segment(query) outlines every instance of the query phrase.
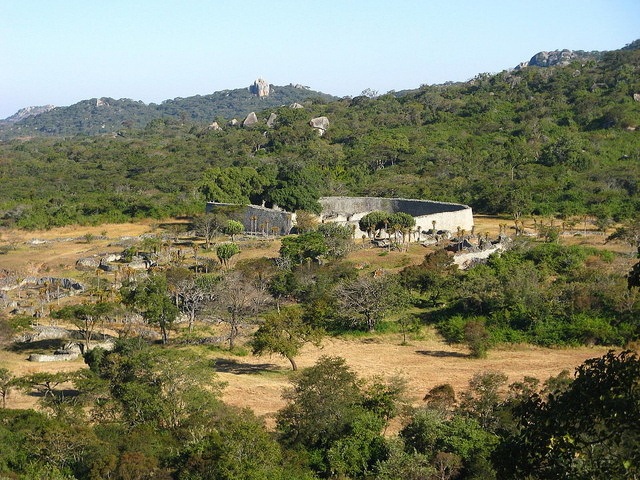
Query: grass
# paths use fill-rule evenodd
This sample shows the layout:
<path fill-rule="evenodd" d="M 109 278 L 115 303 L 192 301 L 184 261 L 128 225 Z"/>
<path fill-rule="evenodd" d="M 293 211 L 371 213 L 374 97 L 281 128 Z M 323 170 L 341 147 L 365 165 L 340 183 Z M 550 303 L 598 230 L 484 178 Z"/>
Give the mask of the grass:
<path fill-rule="evenodd" d="M 446 344 L 432 327 L 422 326 L 418 331 L 407 334 L 408 345 L 402 345 L 402 332 L 395 316 L 379 324 L 376 333 L 361 331 L 344 333 L 336 337 L 327 337 L 320 348 L 307 344 L 296 359 L 300 369 L 311 366 L 323 355 L 344 357 L 351 368 L 361 377 L 376 375 L 387 377 L 400 373 L 408 380 L 408 394 L 415 405 L 420 405 L 425 392 L 438 384 L 451 383 L 458 392 L 465 389 L 474 373 L 490 370 L 504 371 L 510 382 L 522 380 L 525 375 L 545 380 L 565 369 L 571 370 L 588 358 L 604 355 L 608 349 L 604 347 L 585 347 L 548 349 L 526 345 L 498 347 L 489 351 L 488 358 L 483 360 L 470 359 L 466 347 Z M 24 272 L 29 269 L 41 276 L 48 267 L 50 276 L 64 276 L 82 279 L 84 274 L 74 269 L 77 258 L 98 253 L 122 251 L 122 247 L 108 247 L 115 237 L 136 236 L 162 226 L 149 221 L 129 224 L 67 227 L 42 232 L 0 231 L 0 245 L 26 241 L 32 238 L 77 238 L 88 233 L 98 236 L 106 230 L 111 240 L 94 239 L 91 243 L 59 242 L 36 246 L 22 244 L 1 256 L 2 268 Z M 289 361 L 276 355 L 261 357 L 253 356 L 247 346 L 240 344 L 233 352 L 219 346 L 189 346 L 205 358 L 226 360 L 216 368 L 219 379 L 228 383 L 222 398 L 230 404 L 253 409 L 259 415 L 266 415 L 268 425 L 274 413 L 285 405 L 281 392 L 289 386 L 289 379 L 292 374 Z M 365 247 L 349 254 L 348 260 L 365 266 L 361 274 L 369 274 L 379 268 L 389 272 L 397 271 L 407 265 L 420 263 L 431 249 L 412 243 L 407 252 L 391 251 Z M 81 359 L 69 362 L 37 363 L 27 361 L 27 349 L 20 351 L 0 351 L 0 364 L 17 375 L 41 372 L 72 371 L 87 367 Z M 259 241 L 250 238 L 251 244 L 240 253 L 240 258 L 277 257 L 280 240 Z M 562 244 L 585 244 L 600 249 L 604 248 L 604 236 L 589 235 L 580 237 L 562 236 Z M 476 220 L 477 232 L 489 231 L 492 237 L 498 233 L 500 223 L 509 223 L 504 219 L 478 216 Z M 28 408 L 34 406 L 35 400 L 16 391 L 8 402 L 10 408 Z M 629 253 L 629 247 L 617 244 L 607 244 L 606 248 L 616 253 Z M 50 354 L 49 346 L 41 352 Z M 622 261 L 618 254 L 613 262 Z M 625 261 L 636 261 L 631 255 Z"/>

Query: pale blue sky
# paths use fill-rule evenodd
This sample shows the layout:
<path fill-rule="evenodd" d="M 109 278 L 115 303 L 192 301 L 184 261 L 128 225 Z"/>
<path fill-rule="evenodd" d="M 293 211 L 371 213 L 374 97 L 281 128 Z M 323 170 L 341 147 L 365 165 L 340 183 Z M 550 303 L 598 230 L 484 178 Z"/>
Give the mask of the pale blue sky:
<path fill-rule="evenodd" d="M 541 50 L 563 49 L 608 50 L 619 48 L 640 37 L 640 0 L 475 0 L 424 1 L 330 0 L 312 2 L 303 0 L 239 1 L 167 0 L 0 0 L 0 118 L 4 118 L 29 105 L 69 105 L 84 99 L 99 97 L 129 98 L 151 102 L 248 86 L 259 75 L 276 85 L 299 83 L 337 96 L 357 95 L 367 87 L 383 92 L 448 81 L 466 80 L 481 72 L 496 72 L 512 67 Z"/>

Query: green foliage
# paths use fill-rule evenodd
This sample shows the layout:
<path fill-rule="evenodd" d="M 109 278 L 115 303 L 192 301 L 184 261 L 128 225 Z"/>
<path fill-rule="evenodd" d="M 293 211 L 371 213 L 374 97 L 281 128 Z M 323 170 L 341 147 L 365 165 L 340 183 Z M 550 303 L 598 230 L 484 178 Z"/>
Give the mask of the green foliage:
<path fill-rule="evenodd" d="M 234 241 L 234 236 L 244 232 L 244 227 L 242 223 L 238 221 L 229 219 L 226 224 L 223 228 L 223 233 L 230 236 L 232 241 Z"/>
<path fill-rule="evenodd" d="M 123 299 L 123 303 L 133 308 L 141 314 L 148 323 L 159 326 L 161 332 L 163 343 L 168 343 L 169 333 L 178 314 L 178 310 L 169 294 L 166 276 L 159 274 L 155 274 L 142 281 L 124 286 L 121 290 L 121 294 Z"/>
<path fill-rule="evenodd" d="M 578 479 L 597 478 L 634 478 L 640 469 L 639 443 L 640 417 L 638 383 L 640 376 L 640 362 L 635 354 L 624 352 L 617 355 L 611 352 L 603 357 L 589 360 L 578 368 L 575 379 L 565 391 L 549 396 L 546 400 L 534 394 L 518 410 L 520 429 L 496 454 L 500 466 L 502 478 L 521 478 L 525 475 L 535 478 L 552 479 L 569 477 Z"/>
<path fill-rule="evenodd" d="M 216 254 L 222 263 L 227 269 L 230 268 L 231 262 L 232 257 L 240 253 L 240 248 L 237 244 L 233 243 L 226 243 L 219 245 L 216 249 Z"/>
<path fill-rule="evenodd" d="M 267 315 L 255 334 L 251 343 L 254 356 L 266 353 L 273 353 L 281 355 L 289 360 L 293 370 L 298 370 L 294 359 L 303 345 L 308 342 L 319 345 L 322 337 L 322 332 L 303 321 L 301 308 L 295 307 L 288 307 L 280 310 L 280 312 Z"/>
<path fill-rule="evenodd" d="M 385 222 L 388 218 L 388 214 L 385 212 L 379 211 L 375 211 L 367 214 L 362 217 L 359 221 L 359 229 L 364 232 L 368 232 L 371 237 L 375 231 L 378 231 L 385 227 Z"/>
<path fill-rule="evenodd" d="M 290 236 L 283 238 L 280 250 L 280 256 L 289 260 L 296 264 L 301 264 L 304 260 L 315 261 L 321 256 L 327 254 L 327 247 L 324 236 L 319 232 L 309 232 L 294 236 Z"/>

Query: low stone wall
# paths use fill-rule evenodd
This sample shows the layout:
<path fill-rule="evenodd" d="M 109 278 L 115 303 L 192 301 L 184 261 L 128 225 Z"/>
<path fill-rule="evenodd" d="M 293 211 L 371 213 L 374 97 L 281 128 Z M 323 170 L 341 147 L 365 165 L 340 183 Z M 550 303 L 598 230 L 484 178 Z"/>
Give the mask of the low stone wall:
<path fill-rule="evenodd" d="M 254 205 L 242 205 L 214 202 L 208 202 L 206 208 L 208 213 L 218 210 L 227 214 L 243 224 L 246 232 L 249 233 L 271 235 L 286 235 L 290 233 L 295 223 L 295 214 L 278 209 L 265 207 Z M 274 232 L 274 228 L 278 229 Z"/>
<path fill-rule="evenodd" d="M 75 353 L 57 354 L 48 355 L 44 354 L 32 354 L 28 357 L 28 361 L 37 362 L 54 362 L 75 360 L 79 357 L 79 353 L 73 352 Z"/>
<path fill-rule="evenodd" d="M 322 197 L 319 201 L 323 208 L 321 216 L 321 221 L 334 221 L 353 224 L 357 226 L 360 219 L 367 214 L 373 211 L 382 211 L 390 213 L 404 212 L 414 217 L 417 226 L 423 231 L 427 231 L 433 228 L 433 221 L 436 221 L 436 230 L 448 230 L 454 232 L 459 228 L 470 232 L 473 226 L 473 216 L 471 207 L 460 204 L 411 199 L 367 197 Z M 357 229 L 355 234 L 359 236 L 366 233 Z"/>

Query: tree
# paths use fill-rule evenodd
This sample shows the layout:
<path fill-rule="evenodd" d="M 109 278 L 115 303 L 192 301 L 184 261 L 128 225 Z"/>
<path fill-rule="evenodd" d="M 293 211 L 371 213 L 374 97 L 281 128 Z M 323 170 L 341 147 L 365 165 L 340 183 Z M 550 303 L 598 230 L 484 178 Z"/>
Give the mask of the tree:
<path fill-rule="evenodd" d="M 490 337 L 489 333 L 487 330 L 483 321 L 471 319 L 465 324 L 464 331 L 464 339 L 469 347 L 472 357 L 477 358 L 486 358 Z"/>
<path fill-rule="evenodd" d="M 220 232 L 228 220 L 225 214 L 218 213 L 207 213 L 194 219 L 194 229 L 197 234 L 205 239 L 205 244 L 207 249 L 210 248 L 212 239 Z"/>
<path fill-rule="evenodd" d="M 104 414 L 122 418 L 129 427 L 140 427 L 147 424 L 153 428 L 177 429 L 191 423 L 201 423 L 218 404 L 218 398 L 223 384 L 217 381 L 215 373 L 208 362 L 203 360 L 193 353 L 150 346 L 138 339 L 118 340 L 113 351 L 86 358 L 91 370 L 103 383 L 94 382 L 98 389 L 99 401 L 95 402 L 93 415 L 97 417 Z"/>
<path fill-rule="evenodd" d="M 256 171 L 253 167 L 228 167 L 226 168 L 214 167 L 204 171 L 203 180 L 199 188 L 201 192 L 205 195 L 206 200 L 224 203 L 246 205 L 257 199 L 262 194 L 268 180 Z"/>
<path fill-rule="evenodd" d="M 16 380 L 8 369 L 4 368 L 0 368 L 0 397 L 2 401 L 2 408 L 6 408 L 6 401 L 12 388 L 16 387 Z"/>
<path fill-rule="evenodd" d="M 185 269 L 172 269 L 167 272 L 167 279 L 169 283 L 169 288 L 175 299 L 176 305 L 180 311 L 188 316 L 189 322 L 189 331 L 192 332 L 197 315 L 205 310 L 214 295 L 214 289 L 217 279 L 207 275 L 196 276 L 191 272 Z"/>
<path fill-rule="evenodd" d="M 469 390 L 462 395 L 461 409 L 479 422 L 482 427 L 488 431 L 495 431 L 498 423 L 496 416 L 496 412 L 501 402 L 502 398 L 500 390 L 507 382 L 507 377 L 504 373 L 497 371 L 490 371 L 482 373 L 477 373 L 469 380 Z"/>
<path fill-rule="evenodd" d="M 318 217 L 314 213 L 303 210 L 299 210 L 295 212 L 296 214 L 296 228 L 298 233 L 307 233 L 316 230 L 318 226 Z"/>
<path fill-rule="evenodd" d="M 387 312 L 400 306 L 406 301 L 405 296 L 394 276 L 382 276 L 377 278 L 373 277 L 360 277 L 354 280 L 343 283 L 336 290 L 336 295 L 346 317 L 353 326 L 365 326 L 369 332 L 373 332 L 377 323 Z"/>
<path fill-rule="evenodd" d="M 226 223 L 222 230 L 225 235 L 229 235 L 231 238 L 232 243 L 235 236 L 243 232 L 244 232 L 244 227 L 242 223 L 236 220 L 229 219 Z"/>
<path fill-rule="evenodd" d="M 364 232 L 368 233 L 370 237 L 373 237 L 374 232 L 379 231 L 385 227 L 385 222 L 389 215 L 385 212 L 379 211 L 375 211 L 367 214 L 362 217 L 359 221 L 359 229 Z"/>
<path fill-rule="evenodd" d="M 293 371 L 298 370 L 294 358 L 304 344 L 310 342 L 318 346 L 322 337 L 322 332 L 303 321 L 301 309 L 297 307 L 282 308 L 279 313 L 274 313 L 266 316 L 264 321 L 255 333 L 251 343 L 254 356 L 266 353 L 273 353 L 281 355 L 290 361 Z"/>
<path fill-rule="evenodd" d="M 232 257 L 240 253 L 240 249 L 238 245 L 234 243 L 224 243 L 226 244 L 219 245 L 216 249 L 216 254 L 224 266 L 227 270 L 231 268 L 231 261 Z"/>
<path fill-rule="evenodd" d="M 318 226 L 317 231 L 323 236 L 327 251 L 326 253 L 328 257 L 336 259 L 345 257 L 348 253 L 352 251 L 354 247 L 353 236 L 353 230 L 350 225 L 343 225 L 336 223 L 325 223 Z"/>
<path fill-rule="evenodd" d="M 84 338 L 87 349 L 90 349 L 90 343 L 95 333 L 96 328 L 100 326 L 109 315 L 116 309 L 116 305 L 112 303 L 99 302 L 97 303 L 91 303 L 67 306 L 57 311 L 51 313 L 51 317 L 58 319 L 63 319 L 69 321 L 78 327 Z"/>
<path fill-rule="evenodd" d="M 617 354 L 610 352 L 602 357 L 588 360 L 577 368 L 575 379 L 566 390 L 549 396 L 546 400 L 540 395 L 534 394 L 516 410 L 519 426 L 518 432 L 504 442 L 496 454 L 501 478 L 519 478 L 548 479 L 637 478 L 640 472 L 640 391 L 637 384 L 640 377 L 640 361 L 637 354 L 626 351 Z"/>
<path fill-rule="evenodd" d="M 138 311 L 149 324 L 157 324 L 160 329 L 163 343 L 168 343 L 169 330 L 171 329 L 177 316 L 178 310 L 173 301 L 169 293 L 166 276 L 161 274 L 153 274 L 141 282 L 125 285 L 121 290 L 124 303 Z"/>
<path fill-rule="evenodd" d="M 289 259 L 292 263 L 301 264 L 306 259 L 316 261 L 322 255 L 327 254 L 327 246 L 324 238 L 321 232 L 314 232 L 304 233 L 297 236 L 288 236 L 282 239 L 280 251 L 280 256 Z"/>
<path fill-rule="evenodd" d="M 307 369 L 292 380 L 292 387 L 282 395 L 288 403 L 286 407 L 279 411 L 277 417 L 278 428 L 284 440 L 294 444 L 300 444 L 308 448 L 328 447 L 332 443 L 348 432 L 348 427 L 360 411 L 359 404 L 361 394 L 356 375 L 347 365 L 343 358 L 322 356 L 314 366 Z"/>
<path fill-rule="evenodd" d="M 249 320 L 266 308 L 272 298 L 263 291 L 259 290 L 239 273 L 232 272 L 226 274 L 216 286 L 212 303 L 213 310 L 220 320 L 229 326 L 229 333 L 228 337 L 230 350 L 234 347 L 236 338 L 239 336 L 241 328 L 245 326 Z"/>

